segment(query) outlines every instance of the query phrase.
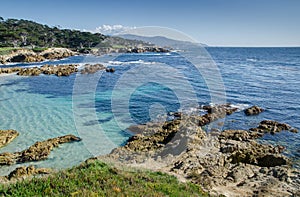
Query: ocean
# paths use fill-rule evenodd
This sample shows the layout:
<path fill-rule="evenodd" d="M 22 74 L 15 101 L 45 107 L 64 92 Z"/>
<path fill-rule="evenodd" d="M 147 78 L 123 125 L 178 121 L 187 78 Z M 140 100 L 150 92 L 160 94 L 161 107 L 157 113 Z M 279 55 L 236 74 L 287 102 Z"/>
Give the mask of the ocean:
<path fill-rule="evenodd" d="M 209 47 L 202 50 L 198 58 L 196 51 L 187 55 L 183 52 L 128 54 L 109 55 L 100 57 L 90 56 L 76 56 L 56 61 L 48 61 L 41 63 L 5 65 L 6 67 L 13 66 L 31 67 L 46 64 L 58 64 L 77 63 L 81 65 L 88 63 L 102 63 L 107 66 L 116 68 L 116 72 L 110 73 L 103 71 L 87 75 L 73 74 L 67 77 L 46 76 L 24 77 L 13 75 L 0 75 L 0 129 L 16 129 L 20 134 L 13 142 L 0 149 L 0 153 L 21 151 L 37 141 L 68 134 L 73 134 L 83 138 L 81 142 L 65 144 L 53 150 L 48 159 L 43 161 L 27 163 L 25 165 L 34 165 L 38 167 L 49 167 L 58 169 L 70 167 L 76 165 L 90 157 L 109 153 L 113 148 L 123 145 L 132 134 L 125 128 L 133 124 L 141 124 L 151 121 L 163 121 L 169 119 L 168 112 L 181 111 L 188 113 L 203 113 L 197 109 L 202 105 L 213 104 L 217 102 L 227 102 L 241 109 L 223 120 L 221 124 L 207 126 L 206 130 L 216 127 L 220 129 L 248 129 L 258 126 L 259 122 L 266 119 L 287 123 L 300 130 L 300 48 L 239 48 Z M 281 132 L 275 135 L 268 134 L 259 140 L 263 143 L 279 144 L 286 147 L 284 154 L 290 157 L 294 162 L 295 167 L 300 167 L 300 133 Z M 267 110 L 259 115 L 247 117 L 242 110 L 253 105 L 257 105 Z M 0 167 L 0 175 L 6 175 L 18 165 Z M 202 61 L 194 62 L 195 57 Z"/>

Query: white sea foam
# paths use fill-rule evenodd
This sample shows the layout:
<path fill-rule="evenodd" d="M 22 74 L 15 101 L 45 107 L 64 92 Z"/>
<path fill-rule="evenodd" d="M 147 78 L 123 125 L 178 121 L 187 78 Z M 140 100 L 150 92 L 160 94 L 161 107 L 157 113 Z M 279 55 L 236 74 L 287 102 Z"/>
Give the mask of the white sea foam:
<path fill-rule="evenodd" d="M 139 60 L 135 61 L 129 61 L 127 62 L 123 61 L 125 62 L 121 61 L 108 61 L 109 64 L 114 65 L 122 65 L 137 64 L 144 64 L 148 65 L 151 64 L 155 64 L 158 62 L 149 62 L 142 60 Z"/>
<path fill-rule="evenodd" d="M 247 58 L 246 61 L 255 62 L 259 61 L 257 60 L 259 59 L 251 58 Z"/>
<path fill-rule="evenodd" d="M 234 108 L 238 108 L 238 111 L 241 111 L 246 109 L 250 107 L 250 105 L 248 104 L 239 103 L 237 104 L 230 104 L 230 106 Z"/>

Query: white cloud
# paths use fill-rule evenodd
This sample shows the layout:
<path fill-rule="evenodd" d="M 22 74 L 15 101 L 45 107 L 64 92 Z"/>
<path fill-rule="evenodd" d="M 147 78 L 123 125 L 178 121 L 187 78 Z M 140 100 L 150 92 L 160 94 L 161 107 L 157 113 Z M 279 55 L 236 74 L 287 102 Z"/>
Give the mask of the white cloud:
<path fill-rule="evenodd" d="M 132 27 L 120 25 L 105 25 L 107 24 L 100 26 L 96 28 L 97 29 L 91 31 L 91 32 L 96 33 L 101 33 L 105 35 L 112 35 L 120 33 L 126 31 L 134 29 L 136 29 L 136 27 Z"/>

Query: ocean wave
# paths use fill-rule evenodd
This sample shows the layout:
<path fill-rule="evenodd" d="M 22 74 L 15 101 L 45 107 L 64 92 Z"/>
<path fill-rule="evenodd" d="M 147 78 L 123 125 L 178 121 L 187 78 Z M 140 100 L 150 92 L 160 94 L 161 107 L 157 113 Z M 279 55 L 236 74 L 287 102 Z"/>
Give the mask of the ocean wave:
<path fill-rule="evenodd" d="M 258 59 L 252 58 L 247 58 L 246 61 L 255 62 L 260 61 Z"/>
<path fill-rule="evenodd" d="M 147 64 L 145 65 L 154 64 L 158 63 L 156 62 L 149 62 L 142 60 L 139 60 L 135 61 L 127 61 L 129 62 L 121 61 L 108 61 L 109 64 L 116 65 L 121 65 L 136 64 Z"/>
<path fill-rule="evenodd" d="M 250 107 L 250 105 L 248 104 L 239 103 L 237 104 L 230 104 L 230 107 L 235 108 L 239 109 L 238 110 L 238 111 L 242 111 Z"/>

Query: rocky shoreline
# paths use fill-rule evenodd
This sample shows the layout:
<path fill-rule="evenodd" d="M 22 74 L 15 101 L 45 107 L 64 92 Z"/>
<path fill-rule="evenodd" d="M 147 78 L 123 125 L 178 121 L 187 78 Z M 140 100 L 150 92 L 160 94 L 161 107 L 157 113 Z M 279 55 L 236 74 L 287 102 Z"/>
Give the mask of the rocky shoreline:
<path fill-rule="evenodd" d="M 205 115 L 199 116 L 177 113 L 174 120 L 161 123 L 150 123 L 130 127 L 129 130 L 136 134 L 129 139 L 125 146 L 114 149 L 109 155 L 98 157 L 98 159 L 122 165 L 145 168 L 151 170 L 162 171 L 176 176 L 183 180 L 187 180 L 200 185 L 213 195 L 240 196 L 299 196 L 300 180 L 300 172 L 292 168 L 290 159 L 282 154 L 284 147 L 258 143 L 256 140 L 261 137 L 266 133 L 274 133 L 284 131 L 297 132 L 297 130 L 286 124 L 268 120 L 262 121 L 258 127 L 248 130 L 225 130 L 221 132 L 214 130 L 208 133 L 202 127 L 213 121 L 235 112 L 236 108 L 231 108 L 230 105 L 220 105 L 215 107 L 207 106 L 203 107 L 207 112 Z"/>
<path fill-rule="evenodd" d="M 62 76 L 68 76 L 74 73 L 76 73 L 80 71 L 81 74 L 92 74 L 100 70 L 104 70 L 107 72 L 115 72 L 115 68 L 108 68 L 101 64 L 85 64 L 82 69 L 81 67 L 79 70 L 80 65 L 78 64 L 69 64 L 53 65 L 49 65 L 47 64 L 40 67 L 34 67 L 26 68 L 20 67 L 0 68 L 0 74 L 6 74 L 15 73 L 20 76 L 37 76 L 41 74 L 48 75 L 55 75 L 59 77 Z"/>
<path fill-rule="evenodd" d="M 124 47 L 118 48 L 106 47 L 98 48 L 97 50 L 86 52 L 89 53 L 90 53 L 94 55 L 101 55 L 113 53 L 144 53 L 148 52 L 157 53 L 166 53 L 171 51 L 169 50 L 161 47 L 155 46 L 145 46 L 141 47 Z"/>
<path fill-rule="evenodd" d="M 26 149 L 20 152 L 8 153 L 10 152 L 0 153 L 0 166 L 18 164 L 22 164 L 27 162 L 44 160 L 47 159 L 52 150 L 57 147 L 61 144 L 81 141 L 80 138 L 73 135 L 66 135 L 64 136 L 58 137 L 39 142 L 37 142 Z M 29 166 L 22 166 L 17 168 L 11 172 L 6 176 L 0 177 L 0 183 L 9 183 L 10 181 L 14 181 L 29 177 L 34 175 L 43 174 L 49 174 L 53 170 L 46 168 L 36 168 L 31 165 Z M 2 146 L 6 145 L 19 135 L 17 131 L 13 130 L 0 130 L 0 136 L 1 142 L 6 142 L 1 144 Z"/>
<path fill-rule="evenodd" d="M 28 63 L 33 62 L 39 62 L 47 60 L 45 59 L 52 60 L 60 59 L 76 55 L 77 53 L 65 48 L 50 48 L 45 50 L 41 52 L 34 52 L 34 51 L 30 49 L 23 48 L 21 49 L 17 49 L 9 54 L 5 55 L 0 55 L 0 63 L 3 64 L 15 62 L 24 62 Z"/>
<path fill-rule="evenodd" d="M 212 106 L 205 106 L 201 108 L 207 112 L 203 115 L 189 115 L 177 112 L 172 113 L 174 120 L 158 123 L 150 122 L 146 124 L 132 126 L 128 129 L 135 135 L 129 138 L 126 144 L 113 150 L 110 154 L 96 157 L 100 160 L 118 165 L 164 172 L 177 176 L 181 181 L 190 181 L 199 185 L 212 195 L 241 196 L 299 196 L 300 178 L 300 171 L 293 168 L 291 159 L 282 154 L 285 148 L 279 145 L 260 144 L 257 140 L 267 133 L 275 134 L 279 132 L 299 132 L 287 124 L 269 120 L 261 121 L 257 127 L 246 130 L 227 130 L 219 131 L 215 129 L 207 133 L 204 128 L 207 124 L 237 112 L 237 109 L 228 104 Z M 20 152 L 0 154 L 0 165 L 9 165 L 47 159 L 52 149 L 63 143 L 80 141 L 81 139 L 72 135 L 67 135 L 60 137 L 54 138 L 39 142 Z M 49 174 L 53 170 L 42 168 L 36 168 L 32 166 L 23 166 L 15 169 L 6 176 L 0 177 L 2 184 L 38 175 Z M 12 141 L 18 134 L 15 130 L 0 131 L 0 138 L 3 146 Z M 94 73 L 88 66 L 84 73 Z M 99 69 L 105 69 L 99 65 Z M 250 107 L 243 112 L 249 111 Z"/>
<path fill-rule="evenodd" d="M 170 52 L 170 50 L 161 47 L 153 46 L 143 46 L 141 47 L 123 47 L 119 48 L 105 47 L 95 49 L 83 52 L 84 53 L 75 52 L 69 49 L 65 48 L 50 48 L 45 50 L 41 52 L 34 52 L 33 50 L 25 48 L 16 49 L 14 50 L 9 54 L 4 55 L 0 55 L 0 64 L 13 63 L 22 62 L 26 63 L 35 62 L 41 62 L 47 60 L 56 60 L 80 54 L 84 54 L 103 55 L 113 53 L 144 53 L 148 52 L 159 53 L 163 53 Z"/>
<path fill-rule="evenodd" d="M 7 152 L 3 153 L 0 153 L 0 166 L 6 165 L 10 165 L 18 163 L 23 163 L 33 161 L 38 161 L 42 160 L 47 159 L 52 149 L 56 147 L 60 144 L 72 142 L 77 142 L 82 140 L 80 138 L 73 135 L 66 135 L 64 136 L 58 137 L 39 142 L 37 142 L 28 148 L 20 152 L 11 153 Z"/>

